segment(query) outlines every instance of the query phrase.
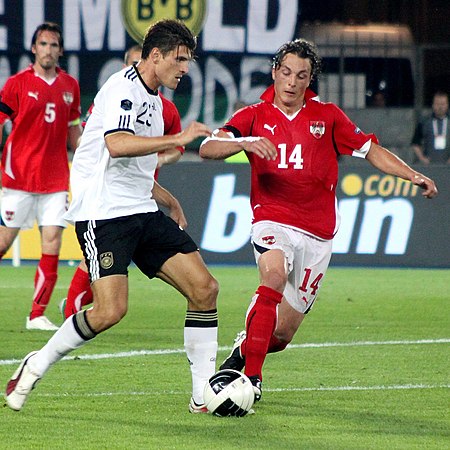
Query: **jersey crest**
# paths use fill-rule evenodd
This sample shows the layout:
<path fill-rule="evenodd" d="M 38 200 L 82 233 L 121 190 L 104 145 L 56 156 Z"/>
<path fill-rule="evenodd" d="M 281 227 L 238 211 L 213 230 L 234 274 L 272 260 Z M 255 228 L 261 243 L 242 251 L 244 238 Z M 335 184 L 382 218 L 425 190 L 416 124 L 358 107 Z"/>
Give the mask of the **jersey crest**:
<path fill-rule="evenodd" d="M 325 122 L 323 121 L 310 121 L 310 132 L 313 136 L 314 138 L 319 139 L 324 135 L 325 131 Z"/>
<path fill-rule="evenodd" d="M 7 221 L 11 221 L 13 220 L 15 216 L 15 212 L 13 211 L 7 211 L 9 210 L 5 211 L 5 220 Z"/>
<path fill-rule="evenodd" d="M 64 102 L 68 105 L 71 105 L 73 102 L 74 98 L 72 92 L 63 92 L 63 98 Z M 29 93 L 30 95 L 30 92 Z"/>
<path fill-rule="evenodd" d="M 263 243 L 268 245 L 272 245 L 276 243 L 276 239 L 275 236 L 271 235 L 270 236 L 266 236 L 262 237 L 262 241 Z"/>

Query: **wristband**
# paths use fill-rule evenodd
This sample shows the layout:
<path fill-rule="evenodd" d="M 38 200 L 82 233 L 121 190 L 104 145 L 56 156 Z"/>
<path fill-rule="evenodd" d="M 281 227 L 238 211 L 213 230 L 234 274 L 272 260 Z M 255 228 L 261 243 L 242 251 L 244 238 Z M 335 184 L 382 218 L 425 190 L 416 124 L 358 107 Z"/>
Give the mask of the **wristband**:
<path fill-rule="evenodd" d="M 200 146 L 200 147 L 211 140 L 216 141 L 234 143 L 249 142 L 253 142 L 257 141 L 261 139 L 261 137 L 254 137 L 250 136 L 250 137 L 229 138 L 223 138 L 217 137 L 213 135 L 204 139 Z"/>

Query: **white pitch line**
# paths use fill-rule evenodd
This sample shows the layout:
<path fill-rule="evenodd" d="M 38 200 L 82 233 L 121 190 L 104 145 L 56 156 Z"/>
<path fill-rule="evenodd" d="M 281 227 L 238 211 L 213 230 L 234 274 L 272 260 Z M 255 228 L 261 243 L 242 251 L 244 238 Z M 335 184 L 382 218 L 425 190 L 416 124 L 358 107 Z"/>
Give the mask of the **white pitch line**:
<path fill-rule="evenodd" d="M 357 386 L 303 387 L 271 388 L 264 388 L 264 393 L 271 392 L 327 392 L 350 391 L 375 391 L 394 390 L 437 389 L 450 389 L 450 384 L 438 384 L 434 385 L 422 384 L 407 384 L 405 385 L 386 385 L 364 386 Z M 57 398 L 64 397 L 75 397 L 79 398 L 94 397 L 132 396 L 149 396 L 172 395 L 190 395 L 190 392 L 186 391 L 163 390 L 163 391 L 137 391 L 126 392 L 122 391 L 112 392 L 82 393 L 77 392 L 73 393 L 37 393 L 33 395 L 44 397 L 53 397 Z"/>
<path fill-rule="evenodd" d="M 313 348 L 348 347 L 385 345 L 413 345 L 436 344 L 441 344 L 450 343 L 450 338 L 442 338 L 440 339 L 406 340 L 378 341 L 359 341 L 343 343 L 334 342 L 320 343 L 290 344 L 286 349 Z M 144 350 L 98 354 L 89 354 L 63 357 L 63 360 L 72 360 L 76 359 L 89 360 L 110 359 L 117 358 L 125 358 L 143 356 L 178 354 L 185 354 L 185 349 L 161 349 L 157 350 Z M 22 359 L 8 359 L 6 360 L 0 360 L 0 366 L 7 365 L 12 365 L 20 363 Z M 228 351 L 232 348 L 230 346 L 218 347 L 218 351 Z"/>

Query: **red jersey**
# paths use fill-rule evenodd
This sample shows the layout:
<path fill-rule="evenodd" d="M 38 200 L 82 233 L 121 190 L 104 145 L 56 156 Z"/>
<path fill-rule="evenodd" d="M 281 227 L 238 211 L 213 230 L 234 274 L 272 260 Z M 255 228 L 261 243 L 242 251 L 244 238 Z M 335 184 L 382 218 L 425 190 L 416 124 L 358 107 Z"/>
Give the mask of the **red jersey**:
<path fill-rule="evenodd" d="M 0 123 L 4 123 L 9 117 L 13 123 L 12 131 L 5 144 L 2 157 L 2 182 L 4 187 L 36 193 L 50 193 L 69 190 L 69 171 L 67 149 L 68 124 L 80 118 L 80 93 L 78 81 L 57 67 L 56 79 L 50 84 L 35 74 L 32 64 L 29 67 L 9 78 L 0 93 Z"/>
<path fill-rule="evenodd" d="M 253 213 L 253 222 L 267 220 L 287 225 L 299 229 L 324 240 L 332 239 L 339 226 L 339 216 L 336 205 L 335 191 L 338 180 L 338 166 L 337 157 L 342 154 L 365 157 L 369 147 L 368 142 L 373 137 L 360 131 L 335 104 L 319 102 L 312 91 L 308 89 L 305 95 L 305 105 L 300 111 L 292 116 L 287 116 L 273 104 L 274 96 L 274 88 L 272 84 L 261 96 L 262 102 L 237 111 L 222 129 L 227 132 L 232 132 L 235 137 L 259 136 L 268 138 L 277 148 L 278 154 L 276 161 L 270 161 L 260 158 L 252 153 L 247 153 L 251 166 L 251 205 Z"/>
<path fill-rule="evenodd" d="M 178 133 L 182 131 L 181 125 L 181 121 L 179 113 L 174 103 L 166 98 L 159 92 L 162 101 L 163 109 L 164 135 L 173 135 Z M 177 148 L 182 155 L 184 152 L 184 146 L 178 146 Z M 159 173 L 159 167 L 155 171 L 155 180 L 157 180 Z"/>

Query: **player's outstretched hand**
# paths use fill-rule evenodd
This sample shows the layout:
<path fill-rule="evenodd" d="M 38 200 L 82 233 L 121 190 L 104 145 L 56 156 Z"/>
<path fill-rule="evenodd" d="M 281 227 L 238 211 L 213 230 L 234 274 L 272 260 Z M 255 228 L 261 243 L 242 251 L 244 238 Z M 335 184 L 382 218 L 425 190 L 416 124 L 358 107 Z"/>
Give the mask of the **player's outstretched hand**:
<path fill-rule="evenodd" d="M 416 185 L 423 189 L 422 195 L 427 198 L 431 198 L 435 197 L 438 193 L 438 191 L 434 181 L 424 175 L 420 173 L 417 173 L 412 177 L 411 182 Z"/>
<path fill-rule="evenodd" d="M 243 148 L 247 151 L 254 153 L 261 158 L 269 160 L 275 160 L 277 156 L 277 150 L 273 143 L 268 139 L 264 137 L 260 137 L 262 138 L 249 142 L 244 142 Z"/>
<path fill-rule="evenodd" d="M 186 128 L 178 135 L 180 139 L 180 143 L 179 145 L 183 146 L 188 144 L 197 138 L 210 136 L 212 132 L 211 129 L 204 124 L 196 121 L 194 121 L 189 124 L 190 125 Z"/>

